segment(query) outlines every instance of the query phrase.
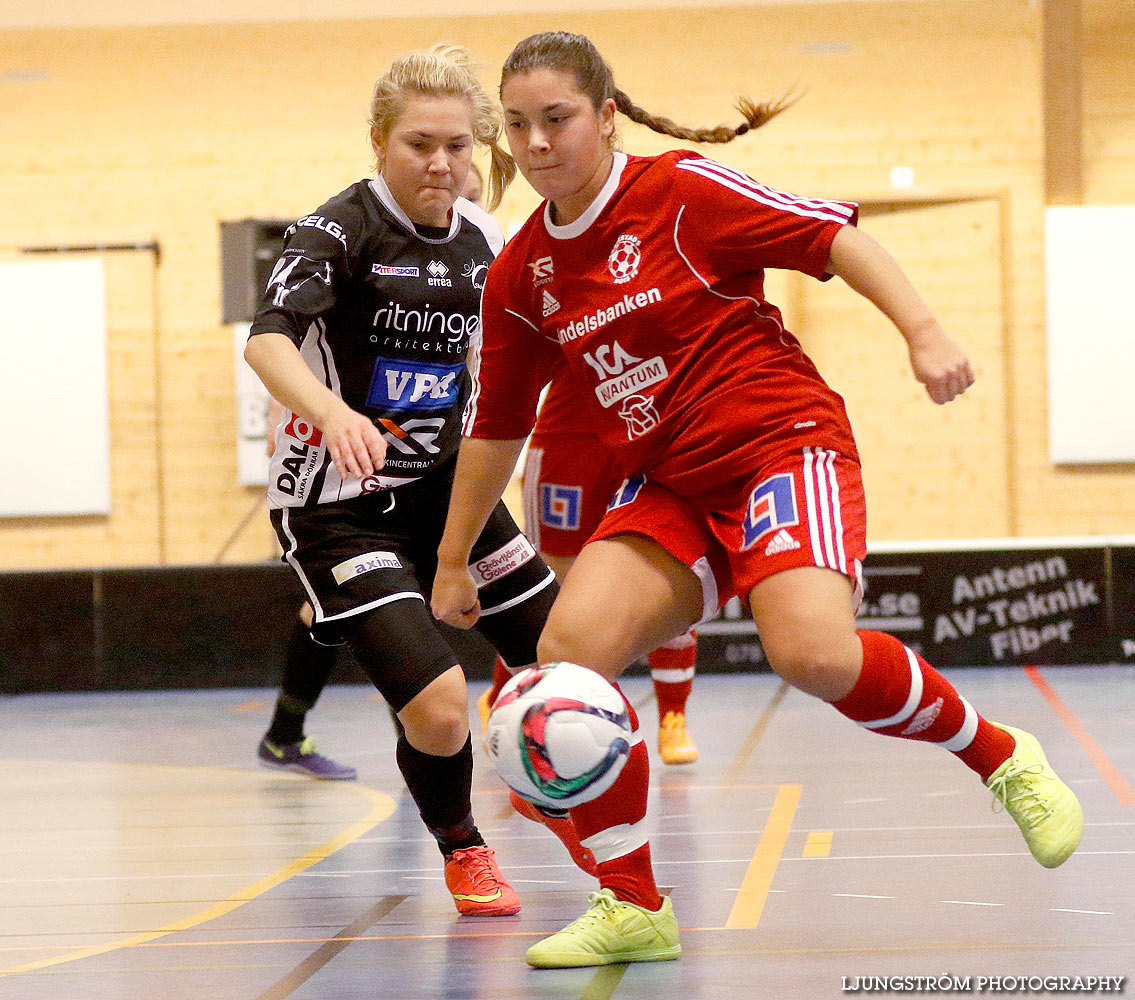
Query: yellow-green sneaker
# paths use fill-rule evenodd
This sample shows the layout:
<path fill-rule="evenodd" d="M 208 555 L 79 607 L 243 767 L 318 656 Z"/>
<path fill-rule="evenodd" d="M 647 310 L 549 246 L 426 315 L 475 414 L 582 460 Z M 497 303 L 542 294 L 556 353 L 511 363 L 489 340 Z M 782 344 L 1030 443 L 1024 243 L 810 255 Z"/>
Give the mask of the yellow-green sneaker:
<path fill-rule="evenodd" d="M 1018 825 L 1034 858 L 1046 868 L 1055 868 L 1068 859 L 1078 846 L 1083 832 L 1082 809 L 1075 795 L 1050 767 L 1036 738 L 1024 731 L 1005 725 L 993 724 L 1013 736 L 1016 742 L 1013 754 L 991 775 L 986 784 L 995 796 L 994 811 L 1001 804 Z"/>
<path fill-rule="evenodd" d="M 565 968 L 678 959 L 681 953 L 678 924 L 669 897 L 664 897 L 660 910 L 652 911 L 632 903 L 618 900 L 608 888 L 589 894 L 589 908 L 582 916 L 560 931 L 538 942 L 527 950 L 526 961 L 535 968 Z"/>

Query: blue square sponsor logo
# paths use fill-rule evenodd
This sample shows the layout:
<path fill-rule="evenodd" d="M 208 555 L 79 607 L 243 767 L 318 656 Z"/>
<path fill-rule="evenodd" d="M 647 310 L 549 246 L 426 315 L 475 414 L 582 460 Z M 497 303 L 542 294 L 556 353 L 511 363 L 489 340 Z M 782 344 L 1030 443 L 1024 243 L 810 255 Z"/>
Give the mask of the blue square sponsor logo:
<path fill-rule="evenodd" d="M 743 549 L 748 549 L 762 537 L 775 529 L 798 524 L 799 518 L 793 476 L 786 473 L 774 476 L 757 486 L 748 499 L 743 525 Z"/>
<path fill-rule="evenodd" d="M 431 411 L 451 408 L 457 401 L 460 388 L 460 376 L 465 364 L 445 365 L 400 359 L 380 358 L 376 362 L 366 401 L 369 407 L 390 411 Z"/>
<path fill-rule="evenodd" d="M 577 530 L 580 525 L 582 498 L 582 488 L 578 487 L 549 484 L 540 484 L 540 521 L 543 525 L 564 530 Z"/>

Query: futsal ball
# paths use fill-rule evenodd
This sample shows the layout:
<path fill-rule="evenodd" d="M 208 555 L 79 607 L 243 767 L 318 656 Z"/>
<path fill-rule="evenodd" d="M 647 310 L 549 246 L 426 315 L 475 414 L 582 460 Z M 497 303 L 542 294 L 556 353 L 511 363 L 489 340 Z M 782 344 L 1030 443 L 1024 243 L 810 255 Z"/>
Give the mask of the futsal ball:
<path fill-rule="evenodd" d="M 486 750 L 497 773 L 518 795 L 543 807 L 564 810 L 594 799 L 611 787 L 625 764 L 630 747 L 632 729 L 626 703 L 618 690 L 594 671 L 572 663 L 558 662 L 522 670 L 501 689 L 486 726 Z"/>

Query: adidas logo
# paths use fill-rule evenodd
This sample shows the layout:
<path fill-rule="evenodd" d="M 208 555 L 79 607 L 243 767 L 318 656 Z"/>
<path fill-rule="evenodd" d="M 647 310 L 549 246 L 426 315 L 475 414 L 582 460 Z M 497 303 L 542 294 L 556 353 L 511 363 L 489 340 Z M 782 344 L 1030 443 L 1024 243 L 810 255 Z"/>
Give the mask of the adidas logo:
<path fill-rule="evenodd" d="M 560 308 L 560 304 L 550 293 L 546 288 L 543 293 L 543 315 L 546 319 Z"/>
<path fill-rule="evenodd" d="M 781 528 L 777 533 L 769 542 L 764 551 L 765 556 L 769 556 L 798 549 L 801 547 L 800 543 L 793 538 L 786 529 Z"/>
<path fill-rule="evenodd" d="M 908 736 L 922 732 L 930 728 L 937 719 L 944 704 L 943 698 L 938 697 L 935 701 L 918 712 L 907 727 L 901 731 L 900 736 Z"/>

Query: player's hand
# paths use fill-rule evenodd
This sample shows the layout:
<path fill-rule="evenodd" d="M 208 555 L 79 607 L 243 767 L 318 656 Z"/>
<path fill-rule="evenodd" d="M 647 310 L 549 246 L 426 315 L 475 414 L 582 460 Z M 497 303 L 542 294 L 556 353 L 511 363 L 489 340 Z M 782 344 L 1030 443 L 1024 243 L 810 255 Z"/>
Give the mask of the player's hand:
<path fill-rule="evenodd" d="M 467 629 L 475 625 L 480 616 L 481 611 L 476 584 L 466 566 L 447 566 L 439 564 L 433 581 L 431 607 L 435 618 L 457 628 Z"/>
<path fill-rule="evenodd" d="M 335 467 L 342 479 L 366 477 L 372 475 L 381 469 L 384 463 L 387 446 L 386 441 L 370 419 L 340 401 L 323 420 L 320 429 Z"/>
<path fill-rule="evenodd" d="M 939 327 L 935 327 L 908 339 L 912 369 L 918 381 L 922 383 L 931 399 L 939 405 L 949 402 L 966 391 L 976 381 L 971 363 L 961 347 Z"/>

